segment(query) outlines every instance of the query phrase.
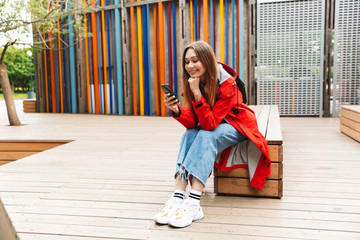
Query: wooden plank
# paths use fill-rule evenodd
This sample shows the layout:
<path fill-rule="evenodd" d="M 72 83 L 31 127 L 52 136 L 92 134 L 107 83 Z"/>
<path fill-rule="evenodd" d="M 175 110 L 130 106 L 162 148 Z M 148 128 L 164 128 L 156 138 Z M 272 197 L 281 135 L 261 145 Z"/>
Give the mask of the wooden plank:
<path fill-rule="evenodd" d="M 266 136 L 266 132 L 268 127 L 268 122 L 269 118 L 270 106 L 268 105 L 264 105 L 266 106 L 262 106 L 262 109 L 260 113 L 257 117 L 257 121 L 259 130 L 262 134 L 264 136 Z"/>
<path fill-rule="evenodd" d="M 0 196 L 7 212 L 21 239 L 43 240 L 52 239 L 103 239 L 108 238 L 173 239 L 174 230 L 168 227 L 154 224 L 152 219 L 173 192 L 173 170 L 180 140 L 185 128 L 170 118 L 115 116 L 101 116 L 58 114 L 31 114 L 25 117 L 29 127 L 11 128 L 7 126 L 6 114 L 0 114 L 0 135 L 2 139 L 23 137 L 31 137 L 35 139 L 49 138 L 51 133 L 51 139 L 75 139 L 73 143 L 31 157 L 31 161 L 22 160 L 0 167 Z M 187 239 L 195 232 L 198 239 L 208 238 L 221 239 L 235 238 L 250 239 L 355 239 L 359 237 L 360 195 L 358 171 L 360 167 L 359 157 L 360 151 L 358 143 L 344 136 L 339 131 L 340 118 L 281 118 L 286 156 L 285 174 L 283 182 L 284 196 L 281 201 L 277 199 L 252 198 L 214 194 L 211 176 L 206 186 L 201 201 L 205 216 L 203 220 L 194 222 L 190 227 L 181 230 L 174 239 Z M 0 100 L 0 111 L 4 111 L 3 104 Z M 96 140 L 90 137 L 96 135 Z"/>
<path fill-rule="evenodd" d="M 37 107 L 34 105 L 24 105 L 23 108 L 26 109 L 34 109 Z"/>
<path fill-rule="evenodd" d="M 261 190 L 251 187 L 249 179 L 234 178 L 216 177 L 214 179 L 214 191 L 220 194 L 240 195 L 247 196 L 270 197 L 282 198 L 282 190 L 283 184 L 282 180 L 267 180 L 264 185 L 263 189 Z"/>
<path fill-rule="evenodd" d="M 0 141 L 0 151 L 29 151 L 31 152 L 38 151 L 38 152 L 47 150 L 64 144 L 65 143 L 59 142 L 6 142 Z"/>
<path fill-rule="evenodd" d="M 12 160 L 16 160 L 38 153 L 37 151 L 31 152 L 27 152 L 9 151 L 0 151 L 0 160 L 8 160 L 6 161 Z"/>
<path fill-rule="evenodd" d="M 33 110 L 25 110 L 22 112 L 27 113 L 35 113 L 37 111 Z"/>
<path fill-rule="evenodd" d="M 35 105 L 36 104 L 36 100 L 24 100 L 23 103 L 25 105 Z"/>
<path fill-rule="evenodd" d="M 340 117 L 340 124 L 341 124 L 350 128 L 357 132 L 360 132 L 360 122 L 354 121 L 353 119 L 349 119 L 344 117 Z"/>
<path fill-rule="evenodd" d="M 268 149 L 271 162 L 283 162 L 283 146 L 281 145 L 268 145 Z"/>
<path fill-rule="evenodd" d="M 259 115 L 264 105 L 249 105 L 248 107 L 252 109 L 255 113 L 256 118 L 258 118 Z"/>
<path fill-rule="evenodd" d="M 342 109 L 355 112 L 360 113 L 360 105 L 345 105 L 341 106 Z"/>
<path fill-rule="evenodd" d="M 340 116 L 341 118 L 344 117 L 352 120 L 358 122 L 360 122 L 360 110 L 357 109 L 360 108 L 360 106 L 355 106 L 353 107 L 341 107 L 340 112 Z"/>
<path fill-rule="evenodd" d="M 228 171 L 222 171 L 216 168 L 214 168 L 214 176 L 221 177 L 231 177 L 244 178 L 248 179 L 249 177 L 248 169 L 246 168 L 239 168 Z M 271 174 L 266 178 L 269 179 L 275 180 L 282 179 L 283 175 L 283 167 L 282 163 L 271 163 Z"/>
<path fill-rule="evenodd" d="M 15 160 L 0 160 L 0 165 L 3 165 L 14 161 Z"/>
<path fill-rule="evenodd" d="M 265 135 L 268 142 L 268 144 L 282 144 L 283 139 L 281 130 L 279 113 L 277 105 L 270 105 L 271 108 L 269 116 L 269 120 L 268 122 L 266 135 Z"/>
<path fill-rule="evenodd" d="M 352 129 L 342 124 L 341 123 L 340 128 L 341 132 L 349 136 L 359 142 L 360 142 L 360 132 L 355 131 Z"/>

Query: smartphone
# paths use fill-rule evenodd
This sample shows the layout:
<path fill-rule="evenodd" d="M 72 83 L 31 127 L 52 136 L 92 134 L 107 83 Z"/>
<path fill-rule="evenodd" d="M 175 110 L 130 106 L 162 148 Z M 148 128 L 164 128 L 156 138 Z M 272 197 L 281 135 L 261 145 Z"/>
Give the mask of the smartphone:
<path fill-rule="evenodd" d="M 178 103 L 179 101 L 176 96 L 172 89 L 171 88 L 169 84 L 162 84 L 161 87 L 165 94 L 170 93 L 170 94 L 169 98 L 171 96 L 175 96 Z"/>

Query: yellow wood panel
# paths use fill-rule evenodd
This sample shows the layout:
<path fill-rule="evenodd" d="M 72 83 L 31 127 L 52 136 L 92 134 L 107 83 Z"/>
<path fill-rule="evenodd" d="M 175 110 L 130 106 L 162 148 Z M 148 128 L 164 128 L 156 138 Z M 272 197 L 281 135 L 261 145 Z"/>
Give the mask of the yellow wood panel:
<path fill-rule="evenodd" d="M 8 142 L 0 141 L 0 151 L 28 151 L 32 152 L 37 151 L 42 151 L 50 149 L 64 144 L 65 143 L 59 142 Z"/>
<path fill-rule="evenodd" d="M 26 152 L 8 151 L 0 151 L 0 160 L 16 160 L 38 153 L 37 151 L 33 152 Z"/>

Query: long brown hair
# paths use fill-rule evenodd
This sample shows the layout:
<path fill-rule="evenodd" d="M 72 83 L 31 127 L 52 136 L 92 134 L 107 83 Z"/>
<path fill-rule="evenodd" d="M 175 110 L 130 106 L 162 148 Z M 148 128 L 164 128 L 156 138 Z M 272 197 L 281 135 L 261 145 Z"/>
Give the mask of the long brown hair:
<path fill-rule="evenodd" d="M 189 107 L 193 110 L 191 102 L 195 99 L 189 85 L 188 80 L 190 76 L 185 68 L 185 55 L 189 49 L 193 49 L 203 66 L 206 70 L 202 77 L 205 81 L 205 85 L 207 86 L 207 95 L 204 91 L 204 87 L 200 87 L 201 92 L 204 97 L 209 105 L 213 107 L 215 103 L 218 84 L 217 77 L 217 67 L 218 69 L 216 58 L 214 53 L 210 45 L 203 41 L 197 41 L 192 43 L 185 47 L 183 54 L 182 60 L 183 72 L 183 77 L 182 81 L 185 101 L 185 106 Z"/>

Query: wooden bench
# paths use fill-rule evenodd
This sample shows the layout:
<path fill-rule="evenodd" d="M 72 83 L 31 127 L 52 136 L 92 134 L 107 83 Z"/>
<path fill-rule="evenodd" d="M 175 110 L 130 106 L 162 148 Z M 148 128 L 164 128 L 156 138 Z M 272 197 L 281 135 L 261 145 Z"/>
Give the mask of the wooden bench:
<path fill-rule="evenodd" d="M 249 180 L 248 169 L 240 168 L 229 171 L 221 171 L 215 168 L 214 169 L 214 192 L 220 194 L 242 195 L 247 196 L 270 197 L 281 198 L 283 194 L 283 184 L 282 180 L 283 176 L 283 154 L 282 137 L 279 113 L 277 105 L 259 105 L 255 106 L 249 106 L 255 112 L 260 132 L 265 136 L 267 140 L 271 164 L 271 175 L 269 175 L 264 185 L 263 190 L 259 190 L 251 186 Z"/>
<path fill-rule="evenodd" d="M 0 140 L 0 165 L 6 164 L 17 160 L 26 157 L 64 144 L 70 142 L 65 140 Z"/>
<path fill-rule="evenodd" d="M 346 106 L 341 106 L 340 111 L 340 131 L 345 134 L 359 142 L 360 142 L 360 105 L 350 105 Z"/>
<path fill-rule="evenodd" d="M 23 112 L 26 113 L 35 113 L 36 111 L 36 100 L 23 100 Z"/>

